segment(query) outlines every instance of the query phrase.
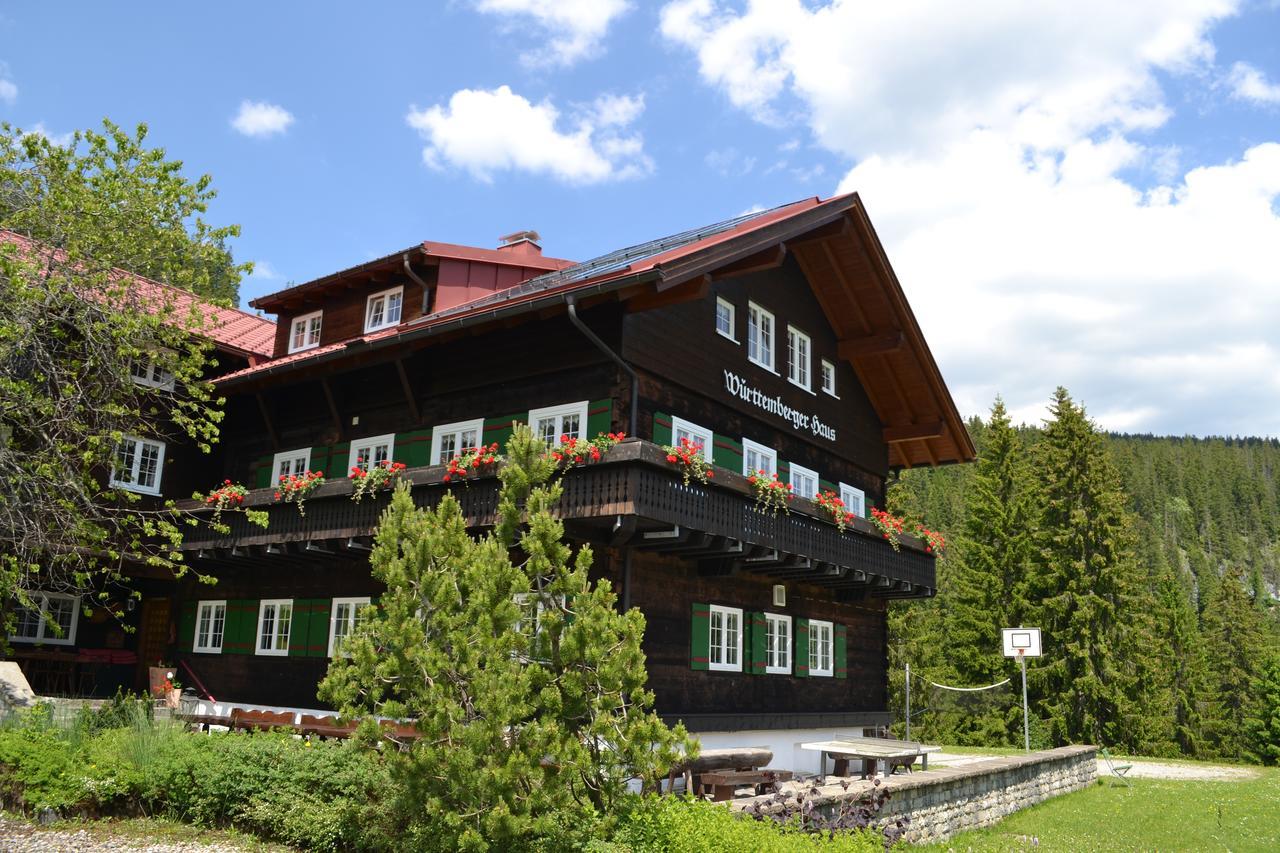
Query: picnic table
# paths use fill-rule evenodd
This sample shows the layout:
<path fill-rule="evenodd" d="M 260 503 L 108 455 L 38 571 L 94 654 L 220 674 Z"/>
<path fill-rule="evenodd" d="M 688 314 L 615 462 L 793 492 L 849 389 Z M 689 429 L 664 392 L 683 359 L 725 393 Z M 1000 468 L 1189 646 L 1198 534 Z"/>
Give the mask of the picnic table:
<path fill-rule="evenodd" d="M 802 749 L 821 752 L 821 770 L 825 774 L 828 755 L 834 760 L 834 776 L 848 776 L 848 760 L 859 759 L 864 762 L 862 778 L 867 779 L 869 766 L 876 767 L 883 763 L 883 775 L 890 775 L 895 767 L 901 766 L 909 769 L 917 758 L 922 758 L 922 769 L 927 770 L 928 753 L 941 751 L 941 746 L 928 746 L 918 743 L 887 738 L 853 737 L 847 739 L 805 743 L 801 744 Z"/>

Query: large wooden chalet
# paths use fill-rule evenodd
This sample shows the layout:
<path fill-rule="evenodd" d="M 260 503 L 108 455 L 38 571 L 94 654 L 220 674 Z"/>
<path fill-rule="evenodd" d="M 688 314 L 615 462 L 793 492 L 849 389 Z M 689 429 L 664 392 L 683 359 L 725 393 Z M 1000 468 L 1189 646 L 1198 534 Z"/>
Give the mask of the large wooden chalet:
<path fill-rule="evenodd" d="M 630 437 L 599 462 L 567 472 L 559 512 L 572 539 L 592 545 L 597 576 L 611 580 L 624 605 L 645 613 L 649 681 L 660 714 L 700 734 L 705 745 L 770 745 L 782 767 L 806 764 L 793 746 L 803 740 L 888 722 L 886 607 L 891 599 L 929 597 L 936 587 L 934 557 L 910 537 L 895 551 L 864 517 L 883 502 L 886 479 L 897 468 L 969 461 L 975 452 L 890 264 L 857 195 L 822 200 L 810 199 L 623 249 L 580 264 L 543 256 L 532 232 L 513 235 L 495 250 L 427 242 L 253 301 L 252 306 L 278 317 L 272 357 L 221 376 L 217 386 L 227 402 L 220 446 L 198 472 L 202 489 L 228 478 L 257 487 L 247 503 L 271 513 L 265 531 L 234 515 L 229 536 L 201 526 L 187 535 L 187 558 L 217 585 L 187 580 L 147 590 L 168 600 L 172 619 L 170 656 L 217 702 L 311 709 L 335 640 L 350 629 L 357 608 L 382 592 L 367 569 L 370 538 L 387 498 L 353 502 L 347 474 L 357 459 L 403 461 L 417 502 L 431 506 L 451 488 L 477 530 L 492 522 L 498 483 L 490 477 L 463 487 L 443 481 L 444 463 L 466 446 L 504 440 L 517 420 L 549 439 L 623 430 Z M 711 483 L 686 485 L 661 448 L 683 437 L 702 442 L 717 469 Z M 758 469 L 778 473 L 799 495 L 788 515 L 760 513 L 743 474 Z M 278 477 L 310 470 L 323 471 L 329 480 L 307 499 L 305 516 L 272 498 Z M 862 517 L 842 533 L 808 499 L 824 488 L 839 493 Z M 189 497 L 192 473 L 165 461 L 164 492 Z"/>

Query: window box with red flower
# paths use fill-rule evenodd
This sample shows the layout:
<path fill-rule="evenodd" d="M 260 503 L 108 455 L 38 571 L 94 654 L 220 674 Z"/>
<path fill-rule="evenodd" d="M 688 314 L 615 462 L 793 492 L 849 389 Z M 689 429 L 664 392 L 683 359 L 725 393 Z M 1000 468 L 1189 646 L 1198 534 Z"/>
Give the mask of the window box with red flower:
<path fill-rule="evenodd" d="M 599 433 L 594 439 L 584 439 L 561 435 L 560 444 L 547 452 L 550 458 L 567 469 L 576 465 L 599 461 L 606 452 L 625 438 L 625 433 L 620 432 Z"/>
<path fill-rule="evenodd" d="M 301 516 L 305 516 L 305 501 L 308 495 L 324 484 L 325 478 L 322 472 L 316 471 L 308 471 L 303 473 L 279 477 L 274 494 L 275 500 L 290 503 L 296 503 Z"/>
<path fill-rule="evenodd" d="M 846 508 L 843 500 L 834 492 L 830 490 L 823 490 L 814 499 L 814 503 L 831 522 L 842 533 L 853 524 L 853 520 L 856 516 Z"/>
<path fill-rule="evenodd" d="M 243 505 L 249 492 L 248 488 L 227 478 L 224 483 L 205 495 L 198 493 L 193 494 L 193 499 L 204 503 L 206 507 L 212 508 L 213 512 L 209 519 L 209 523 L 214 529 L 226 533 L 230 528 L 221 520 L 224 511 L 242 511 L 250 522 L 264 528 L 268 527 L 268 518 L 265 512 L 245 509 Z"/>
<path fill-rule="evenodd" d="M 762 512 L 768 512 L 775 516 L 780 512 L 790 514 L 790 502 L 794 499 L 791 485 L 779 480 L 776 474 L 768 474 L 762 469 L 747 477 L 748 483 L 751 487 L 755 497 L 755 510 Z"/>
<path fill-rule="evenodd" d="M 368 469 L 359 466 L 363 459 L 357 458 L 357 465 L 352 466 L 348 477 L 353 483 L 352 501 L 359 503 L 365 495 L 375 493 L 378 489 L 391 488 L 400 479 L 406 467 L 404 463 L 384 460 Z"/>
<path fill-rule="evenodd" d="M 708 463 L 704 455 L 702 443 L 693 441 L 687 437 L 682 437 L 676 446 L 669 445 L 664 447 L 667 461 L 675 465 L 680 469 L 683 479 L 684 485 L 688 485 L 695 480 L 705 485 L 714 475 L 712 465 Z"/>
<path fill-rule="evenodd" d="M 498 453 L 499 444 L 495 442 L 489 445 L 471 449 L 449 460 L 447 464 L 447 469 L 441 480 L 445 482 L 461 481 L 465 483 L 469 482 L 468 478 L 491 472 L 501 459 Z"/>

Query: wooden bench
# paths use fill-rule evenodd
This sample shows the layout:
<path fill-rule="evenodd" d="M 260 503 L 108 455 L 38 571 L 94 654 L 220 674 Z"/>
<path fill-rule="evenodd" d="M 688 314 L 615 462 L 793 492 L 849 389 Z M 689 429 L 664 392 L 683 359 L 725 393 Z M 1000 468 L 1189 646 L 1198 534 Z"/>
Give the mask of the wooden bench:
<path fill-rule="evenodd" d="M 740 770 L 738 771 L 715 771 L 702 773 L 699 778 L 700 794 L 710 793 L 714 801 L 723 801 L 732 799 L 739 788 L 751 785 L 754 794 L 772 793 L 777 791 L 778 784 L 789 781 L 793 778 L 793 772 L 786 770 Z"/>
<path fill-rule="evenodd" d="M 278 728 L 296 729 L 295 719 L 297 715 L 292 712 L 278 712 L 249 710 L 236 708 L 231 711 L 229 727 L 233 731 L 267 731 Z"/>

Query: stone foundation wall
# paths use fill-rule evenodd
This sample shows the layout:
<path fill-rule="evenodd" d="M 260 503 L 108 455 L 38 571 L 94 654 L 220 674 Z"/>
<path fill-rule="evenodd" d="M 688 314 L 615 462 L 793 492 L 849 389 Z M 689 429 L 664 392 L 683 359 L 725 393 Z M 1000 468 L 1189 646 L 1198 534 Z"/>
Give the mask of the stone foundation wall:
<path fill-rule="evenodd" d="M 883 783 L 892 796 L 879 816 L 885 824 L 905 815 L 909 820 L 904 838 L 913 843 L 941 842 L 958 832 L 992 825 L 1012 813 L 1053 797 L 1085 788 L 1097 779 L 1096 746 L 1072 746 L 1021 755 L 998 757 L 961 766 L 892 776 Z M 822 786 L 820 808 L 835 809 L 842 800 L 861 797 L 874 785 L 871 781 L 855 780 L 845 789 L 838 785 Z M 734 809 L 749 808 L 754 799 L 734 801 Z"/>

